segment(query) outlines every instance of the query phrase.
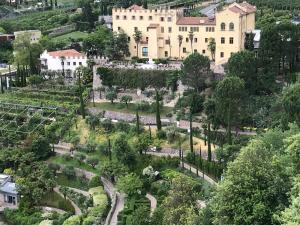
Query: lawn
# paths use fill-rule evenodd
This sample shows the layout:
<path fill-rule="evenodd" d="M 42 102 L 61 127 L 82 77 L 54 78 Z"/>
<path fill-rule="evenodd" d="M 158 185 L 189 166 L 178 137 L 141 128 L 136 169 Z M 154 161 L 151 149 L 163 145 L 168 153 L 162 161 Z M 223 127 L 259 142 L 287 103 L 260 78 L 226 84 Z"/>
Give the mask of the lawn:
<path fill-rule="evenodd" d="M 118 112 L 135 114 L 136 112 L 136 104 L 132 103 L 128 103 L 128 108 L 125 107 L 127 106 L 123 103 L 114 103 L 112 104 L 108 102 L 103 102 L 101 103 L 95 103 L 95 107 L 102 109 L 100 110 L 114 111 Z M 161 116 L 165 118 L 166 114 L 172 113 L 173 108 L 171 107 L 163 107 L 161 111 Z M 155 116 L 155 112 L 145 111 L 139 111 L 140 116 L 141 115 L 150 116 Z M 89 103 L 88 107 L 93 107 L 93 103 Z"/>
<path fill-rule="evenodd" d="M 69 33 L 52 38 L 53 41 L 60 42 L 66 42 L 71 40 L 72 39 L 76 40 L 85 39 L 88 35 L 88 33 L 78 31 L 74 31 L 74 32 Z"/>
<path fill-rule="evenodd" d="M 56 180 L 58 185 L 65 186 L 82 190 L 87 191 L 88 189 L 88 185 L 87 187 L 88 181 L 87 179 L 79 178 L 78 177 L 70 179 L 66 176 L 63 174 L 58 174 Z"/>
<path fill-rule="evenodd" d="M 80 163 L 76 160 L 66 160 L 61 156 L 54 156 L 48 159 L 49 162 L 58 164 L 66 166 L 72 166 L 76 168 L 78 168 L 89 171 L 95 173 L 97 172 L 97 169 L 95 168 L 93 168 L 89 165 L 84 163 Z"/>
<path fill-rule="evenodd" d="M 46 206 L 60 209 L 68 212 L 75 213 L 75 209 L 74 208 L 70 202 L 71 201 L 69 201 L 65 199 L 57 193 L 53 191 L 46 194 L 40 203 L 41 206 Z"/>

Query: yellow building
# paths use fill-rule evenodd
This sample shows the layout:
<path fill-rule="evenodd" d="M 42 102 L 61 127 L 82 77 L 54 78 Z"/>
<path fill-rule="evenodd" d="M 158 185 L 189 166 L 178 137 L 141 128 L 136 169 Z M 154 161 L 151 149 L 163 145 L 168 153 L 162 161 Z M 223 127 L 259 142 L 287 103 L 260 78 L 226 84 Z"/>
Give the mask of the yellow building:
<path fill-rule="evenodd" d="M 125 32 L 129 37 L 129 47 L 131 56 L 137 56 L 141 58 L 149 58 L 154 59 L 161 58 L 184 59 L 192 52 L 198 52 L 211 58 L 214 58 L 217 65 L 227 62 L 231 54 L 244 49 L 245 32 L 250 32 L 255 29 L 255 16 L 256 8 L 248 3 L 244 2 L 242 3 L 234 3 L 216 11 L 215 16 L 211 18 L 207 17 L 184 17 L 182 9 L 144 9 L 140 6 L 134 5 L 126 9 L 120 8 L 114 8 L 112 13 L 113 21 L 113 32 Z M 134 34 L 136 30 L 141 31 L 142 35 L 142 41 L 137 45 L 134 39 Z M 213 55 L 208 46 L 212 38 L 216 43 L 216 50 Z M 182 41 L 179 41 L 179 36 L 182 37 Z"/>

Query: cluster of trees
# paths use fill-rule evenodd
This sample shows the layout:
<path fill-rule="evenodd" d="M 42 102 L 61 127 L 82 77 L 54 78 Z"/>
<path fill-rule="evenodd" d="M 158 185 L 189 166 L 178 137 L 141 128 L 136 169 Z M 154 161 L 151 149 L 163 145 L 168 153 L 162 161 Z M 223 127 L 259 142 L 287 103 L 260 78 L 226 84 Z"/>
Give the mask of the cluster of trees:
<path fill-rule="evenodd" d="M 127 57 L 131 55 L 130 54 L 128 44 L 128 37 L 125 33 L 121 32 L 117 34 L 118 33 L 112 33 L 107 27 L 103 26 L 98 26 L 96 30 L 87 37 L 83 42 L 83 51 L 89 56 L 98 56 L 102 57 L 104 56 L 108 57 L 112 60 L 120 60 L 125 58 L 123 57 Z"/>

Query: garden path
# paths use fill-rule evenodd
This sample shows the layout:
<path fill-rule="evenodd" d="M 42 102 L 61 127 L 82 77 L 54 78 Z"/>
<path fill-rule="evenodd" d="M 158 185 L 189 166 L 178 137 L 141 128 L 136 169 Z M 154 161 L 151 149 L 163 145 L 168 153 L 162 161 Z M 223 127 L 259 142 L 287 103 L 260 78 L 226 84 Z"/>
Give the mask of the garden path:
<path fill-rule="evenodd" d="M 150 202 L 151 210 L 151 214 L 150 214 L 152 217 L 153 213 L 157 207 L 157 200 L 154 196 L 149 193 L 148 194 L 147 192 L 146 197 Z"/>
<path fill-rule="evenodd" d="M 117 192 L 116 191 L 114 185 L 107 179 L 103 177 L 101 177 L 102 182 L 104 186 L 105 191 L 108 193 L 112 201 L 111 209 L 108 215 L 106 220 L 105 225 L 117 225 L 118 221 L 118 214 L 124 209 L 125 201 L 125 197 L 124 195 Z"/>
<path fill-rule="evenodd" d="M 198 171 L 198 177 L 201 177 L 208 182 L 213 185 L 216 185 L 217 183 L 216 181 L 204 173 L 203 171 L 199 170 Z M 171 154 L 155 152 L 147 152 L 147 154 L 153 155 L 161 157 L 165 156 L 176 157 L 179 155 L 177 154 Z M 197 169 L 191 165 L 187 163 L 184 162 L 183 165 L 184 168 L 188 170 L 189 170 L 196 175 L 197 175 Z M 182 167 L 182 164 L 181 165 Z"/>
<path fill-rule="evenodd" d="M 63 214 L 67 212 L 65 211 L 57 208 L 46 206 L 41 206 L 41 207 L 44 213 L 45 212 L 56 212 L 60 214 Z"/>
<path fill-rule="evenodd" d="M 114 185 L 107 179 L 103 177 L 101 177 L 101 179 L 103 183 L 104 188 L 106 192 L 112 200 L 113 201 L 115 196 L 115 203 L 114 207 L 111 207 L 110 211 L 106 220 L 107 221 L 108 221 L 107 225 L 117 225 L 117 220 L 119 212 L 120 212 L 124 209 L 125 201 L 125 197 L 124 195 L 117 192 L 116 191 Z M 95 174 L 91 172 L 79 168 L 75 168 L 77 172 L 84 174 L 86 178 L 90 180 L 91 178 L 95 176 Z M 66 154 L 70 154 L 69 149 L 64 147 L 65 148 L 60 148 L 60 146 L 55 146 L 55 152 L 60 155 Z M 76 212 L 76 208 L 74 206 L 75 210 Z M 76 207 L 80 210 L 77 206 Z"/>
<path fill-rule="evenodd" d="M 69 189 L 73 190 L 73 191 L 83 195 L 87 197 L 91 196 L 90 195 L 89 192 L 74 188 L 68 187 Z"/>
<path fill-rule="evenodd" d="M 81 215 L 82 213 L 81 209 L 70 199 L 67 197 L 65 198 L 68 199 L 71 203 L 75 210 L 75 215 Z M 58 187 L 56 187 L 55 186 L 54 191 L 64 198 L 64 195 L 60 192 Z"/>

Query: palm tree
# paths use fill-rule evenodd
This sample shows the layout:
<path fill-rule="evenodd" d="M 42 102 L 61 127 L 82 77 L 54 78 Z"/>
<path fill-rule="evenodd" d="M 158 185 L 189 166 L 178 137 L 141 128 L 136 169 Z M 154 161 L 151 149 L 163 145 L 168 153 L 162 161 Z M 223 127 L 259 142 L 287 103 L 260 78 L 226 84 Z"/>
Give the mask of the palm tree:
<path fill-rule="evenodd" d="M 141 43 L 142 37 L 142 32 L 136 29 L 133 36 L 136 44 L 137 52 L 137 57 L 139 56 L 138 52 L 139 54 L 138 48 L 140 41 Z"/>
<path fill-rule="evenodd" d="M 191 51 L 193 54 L 193 42 L 194 36 L 193 31 L 190 31 L 188 37 L 190 41 L 191 47 Z"/>
<path fill-rule="evenodd" d="M 169 50 L 170 54 L 169 53 L 169 58 L 171 58 L 171 51 L 172 45 L 171 47 L 171 42 L 170 35 L 167 40 L 167 42 L 169 46 Z"/>
<path fill-rule="evenodd" d="M 215 59 L 216 43 L 214 38 L 210 38 L 209 40 L 208 49 L 211 53 L 212 60 L 214 61 Z"/>
<path fill-rule="evenodd" d="M 64 65 L 64 62 L 66 58 L 65 56 L 61 56 L 60 58 L 62 67 L 62 76 L 65 77 L 65 72 L 64 67 L 65 69 Z"/>
<path fill-rule="evenodd" d="M 182 35 L 178 35 L 179 51 L 179 60 L 180 58 L 181 48 L 183 40 L 183 36 Z"/>

